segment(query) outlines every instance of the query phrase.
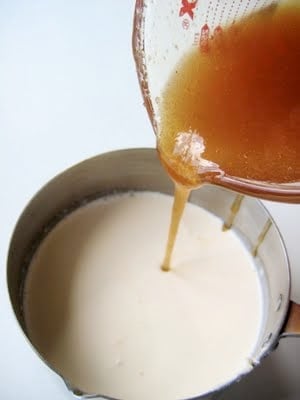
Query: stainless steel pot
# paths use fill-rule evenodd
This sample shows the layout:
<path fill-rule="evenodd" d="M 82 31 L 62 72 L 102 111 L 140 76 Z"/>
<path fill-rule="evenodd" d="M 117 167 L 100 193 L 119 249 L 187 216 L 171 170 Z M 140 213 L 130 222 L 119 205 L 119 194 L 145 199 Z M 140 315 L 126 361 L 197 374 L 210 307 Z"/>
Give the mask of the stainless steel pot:
<path fill-rule="evenodd" d="M 26 207 L 17 224 L 12 237 L 7 262 L 7 279 L 9 293 L 14 312 L 21 328 L 30 341 L 26 329 L 23 312 L 23 289 L 27 271 L 32 255 L 40 242 L 54 225 L 71 211 L 88 201 L 115 191 L 144 190 L 156 191 L 171 194 L 173 193 L 173 184 L 160 165 L 155 149 L 133 149 L 117 151 L 100 155 L 82 162 L 57 176 L 41 189 Z M 264 319 L 259 339 L 250 361 L 254 367 L 275 348 L 281 337 L 300 334 L 300 307 L 290 301 L 290 276 L 288 259 L 282 239 L 274 222 L 259 200 L 242 196 L 222 188 L 207 185 L 192 193 L 189 201 L 203 207 L 224 220 L 224 227 L 234 229 L 252 253 L 260 277 L 264 295 Z M 62 377 L 73 394 L 80 398 L 91 398 L 108 399 L 104 396 L 82 393 L 79 388 L 75 388 Z M 199 398 L 216 398 L 220 391 L 200 396 Z M 228 382 L 229 386 L 235 382 Z"/>

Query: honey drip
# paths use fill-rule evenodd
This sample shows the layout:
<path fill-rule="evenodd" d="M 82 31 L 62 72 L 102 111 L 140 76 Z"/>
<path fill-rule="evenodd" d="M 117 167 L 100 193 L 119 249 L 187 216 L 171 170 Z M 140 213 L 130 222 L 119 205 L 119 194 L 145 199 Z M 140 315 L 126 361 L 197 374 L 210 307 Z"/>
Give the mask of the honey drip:
<path fill-rule="evenodd" d="M 223 231 L 225 231 L 231 229 L 232 226 L 236 216 L 240 209 L 244 196 L 242 195 L 237 195 L 232 204 L 230 210 L 230 214 L 228 219 L 224 222 L 223 227 Z"/>
<path fill-rule="evenodd" d="M 272 223 L 270 219 L 268 219 L 263 228 L 261 232 L 258 237 L 257 242 L 254 247 L 253 246 L 252 253 L 253 257 L 256 257 L 258 252 L 259 247 L 260 247 L 264 240 L 268 232 L 272 225 Z"/>

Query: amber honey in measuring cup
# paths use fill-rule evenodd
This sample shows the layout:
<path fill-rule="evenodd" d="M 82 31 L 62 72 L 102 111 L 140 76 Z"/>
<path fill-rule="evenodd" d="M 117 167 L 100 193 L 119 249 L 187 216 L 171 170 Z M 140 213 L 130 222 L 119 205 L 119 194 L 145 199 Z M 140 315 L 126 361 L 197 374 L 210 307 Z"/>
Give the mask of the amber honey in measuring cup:
<path fill-rule="evenodd" d="M 191 189 L 207 182 L 229 187 L 237 191 L 262 197 L 290 202 L 300 202 L 300 77 L 300 7 L 294 1 L 181 1 L 179 5 L 145 0 L 137 2 L 135 19 L 134 50 L 143 95 L 157 138 L 157 145 L 161 160 L 172 178 L 178 183 Z"/>

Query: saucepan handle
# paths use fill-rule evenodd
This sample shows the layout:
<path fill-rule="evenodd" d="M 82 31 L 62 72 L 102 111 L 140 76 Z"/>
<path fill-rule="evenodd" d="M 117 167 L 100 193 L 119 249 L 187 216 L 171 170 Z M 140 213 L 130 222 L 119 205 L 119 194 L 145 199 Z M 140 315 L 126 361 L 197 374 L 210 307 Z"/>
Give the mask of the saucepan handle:
<path fill-rule="evenodd" d="M 290 304 L 287 319 L 281 333 L 280 338 L 289 337 L 300 337 L 300 304 L 291 301 Z"/>

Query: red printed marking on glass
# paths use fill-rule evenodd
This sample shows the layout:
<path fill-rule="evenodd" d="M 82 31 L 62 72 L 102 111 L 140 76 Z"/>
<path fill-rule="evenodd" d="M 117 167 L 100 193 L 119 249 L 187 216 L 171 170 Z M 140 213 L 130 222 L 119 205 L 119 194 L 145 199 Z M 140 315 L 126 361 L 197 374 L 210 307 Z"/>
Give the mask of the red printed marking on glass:
<path fill-rule="evenodd" d="M 217 37 L 222 34 L 222 28 L 219 24 L 214 30 L 214 37 Z"/>
<path fill-rule="evenodd" d="M 206 24 L 202 26 L 200 33 L 200 50 L 203 52 L 208 52 L 209 48 L 209 41 L 210 29 L 207 23 Z"/>
<path fill-rule="evenodd" d="M 179 14 L 180 17 L 186 14 L 188 14 L 191 19 L 193 20 L 194 16 L 194 10 L 197 4 L 198 0 L 190 1 L 186 0 L 182 0 L 182 5 L 180 9 Z"/>
<path fill-rule="evenodd" d="M 188 28 L 189 30 L 190 23 L 188 19 L 186 17 L 184 20 L 183 18 L 182 25 L 183 29 L 187 30 Z"/>

